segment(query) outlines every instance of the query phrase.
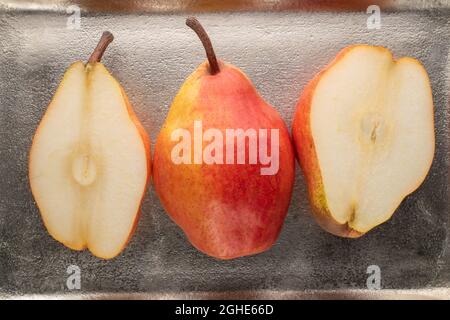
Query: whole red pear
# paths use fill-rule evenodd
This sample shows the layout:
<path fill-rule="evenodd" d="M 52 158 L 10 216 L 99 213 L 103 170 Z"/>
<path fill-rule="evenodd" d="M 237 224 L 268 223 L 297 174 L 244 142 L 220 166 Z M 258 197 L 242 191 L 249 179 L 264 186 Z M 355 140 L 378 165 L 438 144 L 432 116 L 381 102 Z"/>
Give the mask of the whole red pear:
<path fill-rule="evenodd" d="M 183 230 L 192 244 L 201 251 L 211 256 L 221 259 L 230 259 L 259 253 L 271 247 L 278 237 L 289 206 L 294 180 L 295 159 L 288 131 L 278 112 L 262 99 L 248 78 L 237 67 L 217 61 L 209 38 L 199 22 L 194 18 L 188 18 L 186 23 L 198 34 L 206 50 L 208 60 L 189 76 L 174 99 L 164 125 L 156 141 L 153 169 L 153 175 L 156 192 L 169 215 Z M 212 163 L 203 157 L 213 142 L 218 143 L 221 135 L 225 144 L 228 129 L 240 129 L 244 132 L 253 132 L 258 134 L 258 163 L 251 162 L 250 137 L 245 138 L 245 150 L 240 150 L 236 139 L 232 148 L 233 163 L 227 163 L 227 146 L 224 145 L 210 154 L 216 160 Z M 199 135 L 194 126 L 201 124 L 203 139 L 200 151 L 192 142 L 192 153 L 187 155 L 177 149 L 183 136 L 192 138 Z M 266 130 L 267 154 L 274 156 L 278 153 L 277 165 L 261 163 L 261 146 L 266 142 L 260 134 Z M 245 152 L 245 163 L 237 163 L 237 159 L 242 156 L 241 152 Z M 174 161 L 174 155 L 183 158 L 187 162 Z M 270 142 L 278 134 L 278 146 Z M 206 139 L 208 130 L 215 138 Z M 273 172 L 267 172 L 270 165 Z"/>

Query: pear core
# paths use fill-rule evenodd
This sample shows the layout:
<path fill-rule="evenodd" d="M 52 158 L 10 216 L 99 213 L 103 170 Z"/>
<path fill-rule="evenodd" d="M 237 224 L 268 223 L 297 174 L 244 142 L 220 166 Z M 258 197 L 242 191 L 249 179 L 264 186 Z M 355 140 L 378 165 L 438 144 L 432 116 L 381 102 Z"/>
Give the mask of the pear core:
<path fill-rule="evenodd" d="M 366 144 L 372 144 L 381 143 L 386 138 L 387 130 L 387 123 L 383 116 L 378 113 L 374 112 L 370 112 L 363 115 L 360 122 L 360 128 L 361 130 L 360 135 L 360 139 L 361 143 Z"/>
<path fill-rule="evenodd" d="M 90 155 L 86 154 L 81 154 L 76 156 L 72 162 L 72 175 L 76 182 L 83 186 L 87 186 L 92 184 L 95 180 L 97 175 L 97 169 L 96 164 L 94 160 Z"/>

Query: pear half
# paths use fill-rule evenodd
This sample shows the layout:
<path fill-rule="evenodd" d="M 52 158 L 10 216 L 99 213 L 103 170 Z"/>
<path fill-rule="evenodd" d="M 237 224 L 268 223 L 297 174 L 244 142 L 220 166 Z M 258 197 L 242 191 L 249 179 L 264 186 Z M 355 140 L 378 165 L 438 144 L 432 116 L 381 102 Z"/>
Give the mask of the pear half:
<path fill-rule="evenodd" d="M 423 66 L 413 58 L 394 60 L 390 51 L 384 48 L 365 45 L 350 46 L 340 52 L 333 62 L 307 85 L 298 103 L 292 131 L 297 153 L 308 187 L 310 201 L 317 221 L 324 229 L 336 235 L 356 238 L 389 219 L 404 198 L 418 188 L 428 173 L 434 156 L 435 142 L 432 93 L 427 73 Z"/>
<path fill-rule="evenodd" d="M 69 67 L 35 134 L 30 152 L 29 167 L 29 175 L 32 192 L 39 208 L 45 225 L 51 235 L 71 249 L 80 250 L 87 248 L 96 256 L 107 259 L 119 254 L 131 236 L 138 219 L 139 208 L 150 174 L 149 138 L 136 117 L 121 86 L 99 61 L 101 53 L 87 63 L 77 62 Z M 109 34 L 105 33 L 98 45 L 106 47 Z"/>

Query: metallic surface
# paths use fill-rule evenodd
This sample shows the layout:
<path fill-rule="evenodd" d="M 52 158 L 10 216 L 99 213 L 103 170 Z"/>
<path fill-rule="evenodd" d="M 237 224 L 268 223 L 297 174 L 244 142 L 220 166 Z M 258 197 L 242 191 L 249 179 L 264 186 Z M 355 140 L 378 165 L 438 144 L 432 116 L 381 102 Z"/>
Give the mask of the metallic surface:
<path fill-rule="evenodd" d="M 405 8 L 405 0 L 390 5 L 388 11 L 381 14 L 381 29 L 367 29 L 365 9 L 344 11 L 331 7 L 314 10 L 276 9 L 290 1 L 267 1 L 242 10 L 238 7 L 190 10 L 182 5 L 190 1 L 175 1 L 171 10 L 160 10 L 141 1 L 128 1 L 129 10 L 117 11 L 113 1 L 109 10 L 89 7 L 94 1 L 53 1 L 0 1 L 0 297 L 149 298 L 331 298 L 396 298 L 405 297 L 428 298 L 449 298 L 450 276 L 448 189 L 448 150 L 450 4 L 446 1 L 413 1 L 414 6 Z M 29 189 L 27 172 L 28 152 L 33 134 L 66 68 L 75 60 L 86 60 L 104 29 L 114 33 L 115 39 L 104 56 L 104 63 L 122 84 L 154 144 L 172 99 L 185 79 L 204 59 L 204 52 L 196 36 L 184 23 L 187 11 L 195 11 L 209 32 L 219 58 L 238 66 L 250 77 L 263 97 L 277 108 L 290 127 L 298 95 L 309 79 L 332 59 L 341 48 L 353 43 L 366 43 L 387 46 L 397 57 L 414 56 L 422 61 L 430 76 L 435 104 L 436 152 L 434 163 L 426 180 L 416 192 L 404 200 L 392 219 L 359 239 L 341 239 L 326 233 L 318 227 L 309 213 L 304 182 L 298 167 L 294 193 L 288 216 L 279 239 L 272 249 L 259 255 L 228 261 L 218 261 L 201 254 L 188 243 L 180 229 L 165 214 L 151 186 L 143 203 L 141 220 L 129 245 L 119 257 L 109 261 L 98 260 L 88 252 L 73 252 L 52 239 L 45 230 Z M 379 265 L 383 291 L 365 290 L 368 265 Z M 75 3 L 82 7 L 81 28 L 77 30 L 68 29 L 65 7 Z M 81 268 L 81 290 L 69 291 L 66 286 L 67 268 L 72 264 Z"/>
<path fill-rule="evenodd" d="M 370 0 L 257 0 L 229 0 L 225 1 L 217 0 L 125 0 L 29 0 L 3 0 L 4 8 L 12 10 L 43 11 L 65 12 L 68 6 L 75 4 L 79 6 L 84 12 L 147 13 L 172 13 L 201 12 L 246 11 L 254 12 L 259 11 L 353 11 L 365 11 L 367 7 L 374 4 L 379 5 L 382 10 L 387 11 L 392 11 L 426 9 L 448 9 L 448 0 L 380 0 L 376 1 Z"/>

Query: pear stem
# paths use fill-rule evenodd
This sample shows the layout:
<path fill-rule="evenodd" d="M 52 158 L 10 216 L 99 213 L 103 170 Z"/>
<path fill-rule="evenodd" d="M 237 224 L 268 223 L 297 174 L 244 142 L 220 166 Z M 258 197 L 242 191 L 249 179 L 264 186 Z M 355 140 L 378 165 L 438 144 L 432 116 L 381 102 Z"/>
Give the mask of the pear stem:
<path fill-rule="evenodd" d="M 113 41 L 114 37 L 112 33 L 108 31 L 104 31 L 97 45 L 91 55 L 87 63 L 91 63 L 100 62 L 103 55 L 105 51 L 109 44 Z"/>
<path fill-rule="evenodd" d="M 194 17 L 190 17 L 186 19 L 186 25 L 196 32 L 202 43 L 206 52 L 207 58 L 209 63 L 210 71 L 211 75 L 214 75 L 220 72 L 220 68 L 210 39 L 208 35 L 203 27 L 198 20 Z"/>

